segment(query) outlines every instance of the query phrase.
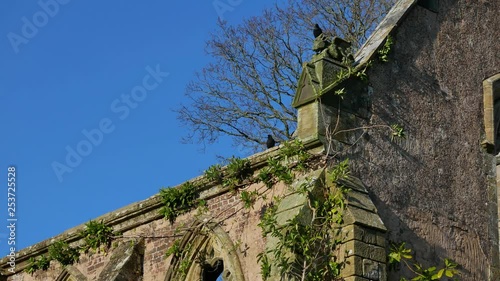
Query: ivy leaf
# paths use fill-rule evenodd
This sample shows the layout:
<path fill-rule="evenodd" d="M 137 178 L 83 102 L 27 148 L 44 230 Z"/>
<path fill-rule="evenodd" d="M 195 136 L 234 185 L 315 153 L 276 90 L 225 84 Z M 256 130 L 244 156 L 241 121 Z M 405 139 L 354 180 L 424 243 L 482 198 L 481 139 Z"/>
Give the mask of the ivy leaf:
<path fill-rule="evenodd" d="M 440 279 L 442 276 L 445 270 L 446 269 L 440 269 L 442 270 L 438 270 L 440 271 L 432 277 L 437 276 L 437 279 Z"/>

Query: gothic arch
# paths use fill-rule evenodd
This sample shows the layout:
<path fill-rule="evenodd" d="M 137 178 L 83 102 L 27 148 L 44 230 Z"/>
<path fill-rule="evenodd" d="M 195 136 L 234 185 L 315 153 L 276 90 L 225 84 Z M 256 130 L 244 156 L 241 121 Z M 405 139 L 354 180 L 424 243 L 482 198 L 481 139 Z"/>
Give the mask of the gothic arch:
<path fill-rule="evenodd" d="M 75 267 L 71 265 L 66 265 L 61 274 L 57 277 L 56 281 L 87 281 L 88 279 Z"/>
<path fill-rule="evenodd" d="M 240 262 L 236 252 L 236 248 L 228 234 L 218 224 L 211 222 L 196 222 L 193 228 L 185 234 L 180 243 L 180 252 L 183 253 L 178 256 L 173 255 L 164 281 L 182 281 L 186 280 L 193 281 L 213 280 L 211 278 L 215 278 L 222 272 L 223 281 L 244 281 L 244 277 Z M 215 270 L 217 276 L 207 277 Z"/>

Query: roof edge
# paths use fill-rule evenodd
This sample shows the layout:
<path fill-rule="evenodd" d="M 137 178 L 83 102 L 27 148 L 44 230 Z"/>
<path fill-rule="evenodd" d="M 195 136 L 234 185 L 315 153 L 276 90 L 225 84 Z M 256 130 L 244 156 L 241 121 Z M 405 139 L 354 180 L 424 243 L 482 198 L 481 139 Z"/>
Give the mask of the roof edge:
<path fill-rule="evenodd" d="M 399 0 L 391 9 L 377 27 L 372 33 L 366 41 L 356 53 L 355 56 L 355 65 L 363 65 L 369 62 L 372 57 L 376 51 L 380 48 L 382 44 L 390 33 L 395 29 L 404 18 L 418 2 L 418 0 Z"/>

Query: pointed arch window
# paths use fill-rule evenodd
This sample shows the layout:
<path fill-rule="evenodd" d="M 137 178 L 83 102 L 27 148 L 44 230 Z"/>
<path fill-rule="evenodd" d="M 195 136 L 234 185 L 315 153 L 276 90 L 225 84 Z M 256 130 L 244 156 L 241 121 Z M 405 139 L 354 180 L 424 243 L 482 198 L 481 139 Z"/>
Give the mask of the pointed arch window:
<path fill-rule="evenodd" d="M 219 225 L 211 223 L 203 223 L 198 222 L 184 235 L 179 244 L 180 254 L 173 255 L 164 281 L 189 280 L 212 281 L 244 281 L 244 277 L 240 262 L 233 243 L 228 234 Z"/>

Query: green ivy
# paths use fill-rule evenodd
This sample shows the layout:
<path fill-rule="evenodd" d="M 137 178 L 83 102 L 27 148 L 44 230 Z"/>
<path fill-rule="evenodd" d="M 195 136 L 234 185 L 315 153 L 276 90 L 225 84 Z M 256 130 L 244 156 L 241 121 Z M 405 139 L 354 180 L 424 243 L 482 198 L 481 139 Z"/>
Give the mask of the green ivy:
<path fill-rule="evenodd" d="M 263 280 L 266 280 L 270 277 L 271 273 L 271 264 L 269 261 L 268 255 L 266 253 L 262 252 L 257 255 L 257 261 L 259 262 L 261 269 L 261 273 Z"/>
<path fill-rule="evenodd" d="M 279 202 L 280 202 L 280 198 L 275 197 L 273 201 L 275 202 L 267 207 L 258 225 L 262 230 L 262 236 L 265 237 L 269 234 L 274 232 L 276 229 L 277 222 L 276 221 L 276 214 Z"/>
<path fill-rule="evenodd" d="M 250 163 L 249 159 L 242 159 L 237 157 L 233 157 L 229 159 L 229 163 L 226 168 L 226 176 L 223 181 L 223 185 L 230 187 L 230 189 L 235 190 L 237 187 L 239 185 L 252 174 Z"/>
<path fill-rule="evenodd" d="M 378 50 L 379 60 L 384 63 L 389 61 L 388 56 L 391 50 L 394 41 L 392 36 L 388 35 L 384 44 L 382 48 Z"/>
<path fill-rule="evenodd" d="M 268 162 L 269 172 L 272 176 L 288 185 L 292 183 L 294 178 L 293 174 L 290 168 L 282 163 L 279 159 L 268 158 Z"/>
<path fill-rule="evenodd" d="M 177 188 L 162 188 L 160 191 L 160 195 L 162 199 L 163 206 L 159 212 L 172 223 L 175 222 L 178 215 L 185 213 L 192 209 L 196 205 L 199 195 L 199 191 L 197 187 L 190 182 L 186 182 Z"/>
<path fill-rule="evenodd" d="M 267 186 L 265 187 L 271 188 L 274 186 L 275 182 L 275 180 L 270 168 L 268 167 L 264 167 L 266 168 L 261 169 L 257 177 L 258 181 L 262 182 Z"/>
<path fill-rule="evenodd" d="M 28 266 L 23 270 L 28 274 L 32 274 L 38 270 L 47 270 L 50 266 L 50 258 L 47 258 L 44 254 L 37 259 L 31 257 L 28 262 Z"/>
<path fill-rule="evenodd" d="M 48 247 L 49 258 L 52 260 L 56 260 L 64 266 L 73 264 L 79 261 L 80 253 L 77 249 L 70 246 L 64 241 L 56 241 Z"/>
<path fill-rule="evenodd" d="M 331 172 L 330 171 L 329 178 L 330 182 L 334 183 L 335 184 L 339 184 L 340 181 L 347 179 L 350 173 L 349 164 L 349 159 L 345 159 L 335 166 L 334 167 Z"/>
<path fill-rule="evenodd" d="M 250 191 L 252 192 L 247 191 L 243 191 L 240 193 L 240 197 L 244 204 L 244 206 L 247 210 L 248 209 L 252 208 L 259 195 L 257 191 Z"/>
<path fill-rule="evenodd" d="M 402 139 L 406 137 L 406 134 L 404 128 L 400 125 L 396 124 L 392 124 L 394 125 L 391 125 L 391 141 L 393 141 L 396 139 Z"/>
<path fill-rule="evenodd" d="M 310 183 L 305 183 L 299 187 L 298 191 L 307 196 L 308 205 L 312 214 L 311 221 L 305 223 L 297 218 L 292 219 L 278 227 L 276 219 L 277 206 L 279 201 L 266 210 L 259 224 L 262 230 L 263 237 L 269 235 L 277 240 L 275 247 L 259 254 L 258 258 L 261 268 L 261 273 L 265 281 L 271 276 L 271 270 L 275 268 L 280 271 L 275 274 L 289 278 L 294 278 L 317 281 L 324 280 L 335 280 L 339 276 L 343 264 L 338 261 L 334 251 L 342 241 L 340 237 L 340 228 L 334 227 L 343 223 L 343 215 L 346 207 L 345 196 L 348 190 L 336 182 L 346 178 L 349 174 L 348 161 L 346 160 L 335 167 L 329 175 L 329 180 L 335 180 L 334 184 L 338 187 L 334 190 L 325 187 L 323 191 L 315 195 L 310 190 Z"/>
<path fill-rule="evenodd" d="M 341 88 L 341 89 L 336 90 L 335 89 L 334 94 L 338 96 L 342 99 L 343 99 L 346 93 L 346 92 L 345 88 Z"/>
<path fill-rule="evenodd" d="M 114 235 L 112 227 L 105 225 L 102 220 L 99 222 L 92 220 L 85 224 L 85 229 L 80 232 L 80 236 L 84 239 L 85 244 L 82 246 L 82 250 L 87 253 L 91 250 L 96 253 L 100 247 L 104 245 L 105 249 L 110 247 Z"/>
<path fill-rule="evenodd" d="M 180 245 L 180 240 L 175 240 L 174 242 L 167 251 L 165 255 L 167 257 L 174 255 L 175 258 L 179 258 L 182 254 L 182 251 Z"/>
<path fill-rule="evenodd" d="M 398 265 L 402 265 L 409 269 L 415 276 L 410 281 L 423 281 L 444 280 L 441 278 L 451 278 L 455 277 L 461 273 L 458 270 L 458 264 L 448 258 L 444 259 L 444 267 L 438 270 L 437 266 L 431 266 L 427 268 L 424 267 L 420 264 L 414 261 L 411 253 L 411 249 L 406 248 L 405 242 L 397 244 L 392 244 L 388 257 L 388 261 L 389 269 L 396 269 Z M 407 281 L 407 278 L 401 278 L 401 281 Z"/>
<path fill-rule="evenodd" d="M 222 167 L 221 165 L 217 164 L 210 166 L 204 173 L 205 177 L 210 181 L 212 181 L 218 184 L 222 183 L 223 176 Z"/>
<path fill-rule="evenodd" d="M 186 255 L 191 251 L 193 244 L 189 243 L 188 243 L 183 247 L 182 248 L 181 241 L 182 240 L 175 240 L 174 242 L 167 251 L 165 255 L 167 257 L 174 255 L 173 256 L 174 259 L 180 259 L 178 268 L 177 269 L 180 274 L 180 280 L 183 280 L 187 275 L 189 269 L 192 262 L 192 260 L 186 258 Z"/>

